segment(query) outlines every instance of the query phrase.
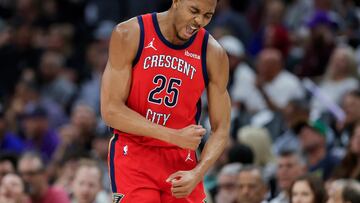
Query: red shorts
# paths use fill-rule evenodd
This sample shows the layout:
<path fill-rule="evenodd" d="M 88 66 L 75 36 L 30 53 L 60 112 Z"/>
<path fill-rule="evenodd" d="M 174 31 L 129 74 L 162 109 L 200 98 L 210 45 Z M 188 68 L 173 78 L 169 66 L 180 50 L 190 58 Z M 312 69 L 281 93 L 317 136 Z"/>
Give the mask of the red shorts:
<path fill-rule="evenodd" d="M 179 199 L 172 196 L 171 191 L 171 184 L 165 181 L 172 174 L 181 170 L 192 170 L 196 165 L 196 155 L 194 151 L 190 151 L 190 157 L 188 157 L 188 150 L 172 147 L 158 147 L 141 145 L 133 141 L 128 137 L 116 134 L 112 138 L 109 145 L 109 154 L 108 158 L 109 164 L 109 171 L 113 195 L 113 203 L 196 203 L 203 203 L 206 197 L 204 190 L 203 183 L 199 183 L 188 197 Z"/>

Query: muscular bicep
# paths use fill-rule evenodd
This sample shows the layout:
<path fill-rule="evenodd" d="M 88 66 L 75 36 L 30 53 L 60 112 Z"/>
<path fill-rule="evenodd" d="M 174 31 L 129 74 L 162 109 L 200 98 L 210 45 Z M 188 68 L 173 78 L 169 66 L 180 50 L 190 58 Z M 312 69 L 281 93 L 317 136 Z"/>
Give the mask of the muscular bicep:
<path fill-rule="evenodd" d="M 212 131 L 220 128 L 224 130 L 228 131 L 230 126 L 230 100 L 229 95 L 227 90 L 227 86 L 229 73 L 229 67 L 228 58 L 224 50 L 216 43 L 214 39 L 209 39 L 209 47 L 207 52 L 208 54 L 207 59 L 208 57 L 207 67 L 209 78 L 209 82 L 207 90 L 209 107 L 209 112 L 210 120 Z"/>
<path fill-rule="evenodd" d="M 131 82 L 132 67 L 132 63 L 135 57 L 137 50 L 139 33 L 137 24 L 136 19 L 134 19 L 119 25 L 115 27 L 111 36 L 109 48 L 109 56 L 107 64 L 104 72 L 102 77 L 101 94 L 101 112 L 108 112 L 109 109 L 115 109 L 125 103 L 127 99 L 130 90 Z"/>

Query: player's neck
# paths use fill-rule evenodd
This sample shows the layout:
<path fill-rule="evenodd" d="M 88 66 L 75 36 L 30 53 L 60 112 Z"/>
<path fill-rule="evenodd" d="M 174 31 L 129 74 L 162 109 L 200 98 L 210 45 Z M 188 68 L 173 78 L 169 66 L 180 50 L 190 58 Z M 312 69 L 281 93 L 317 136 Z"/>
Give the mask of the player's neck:
<path fill-rule="evenodd" d="M 168 41 L 173 44 L 178 45 L 184 44 L 187 41 L 182 40 L 177 37 L 177 32 L 175 28 L 174 21 L 175 17 L 173 13 L 170 9 L 169 11 L 167 11 L 160 13 L 157 14 L 157 18 L 161 33 L 166 39 Z"/>

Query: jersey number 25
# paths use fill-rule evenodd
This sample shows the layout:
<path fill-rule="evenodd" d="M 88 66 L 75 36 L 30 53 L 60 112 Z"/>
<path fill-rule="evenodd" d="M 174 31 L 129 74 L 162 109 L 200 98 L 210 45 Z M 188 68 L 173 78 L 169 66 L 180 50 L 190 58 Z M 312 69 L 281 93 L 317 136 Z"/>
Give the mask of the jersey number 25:
<path fill-rule="evenodd" d="M 181 86 L 181 80 L 177 78 L 170 78 L 168 81 L 167 78 L 163 75 L 156 75 L 153 79 L 153 83 L 157 86 L 149 92 L 148 99 L 149 102 L 160 105 L 163 103 L 168 107 L 172 108 L 172 107 L 176 106 L 178 99 L 179 94 L 179 90 L 177 87 Z M 165 88 L 166 90 L 166 95 L 163 97 L 159 97 L 158 94 L 160 94 Z"/>

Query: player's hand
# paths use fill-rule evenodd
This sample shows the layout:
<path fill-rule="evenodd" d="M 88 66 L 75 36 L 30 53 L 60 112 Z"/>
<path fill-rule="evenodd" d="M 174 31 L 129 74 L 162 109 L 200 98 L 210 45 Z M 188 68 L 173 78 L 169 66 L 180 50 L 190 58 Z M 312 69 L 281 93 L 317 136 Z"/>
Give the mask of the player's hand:
<path fill-rule="evenodd" d="M 200 181 L 202 178 L 202 176 L 198 174 L 193 170 L 188 170 L 190 171 L 179 171 L 172 174 L 167 178 L 166 182 L 170 183 L 172 185 L 171 188 L 172 195 L 177 198 L 184 198 L 188 196 L 193 190 Z"/>
<path fill-rule="evenodd" d="M 187 149 L 196 150 L 198 147 L 200 143 L 203 136 L 206 132 L 206 129 L 204 128 L 200 125 L 191 125 L 184 128 L 178 130 L 178 136 L 174 137 L 173 143 L 182 148 Z"/>

